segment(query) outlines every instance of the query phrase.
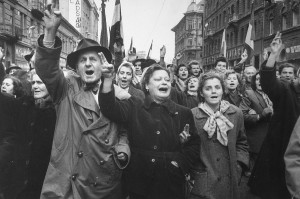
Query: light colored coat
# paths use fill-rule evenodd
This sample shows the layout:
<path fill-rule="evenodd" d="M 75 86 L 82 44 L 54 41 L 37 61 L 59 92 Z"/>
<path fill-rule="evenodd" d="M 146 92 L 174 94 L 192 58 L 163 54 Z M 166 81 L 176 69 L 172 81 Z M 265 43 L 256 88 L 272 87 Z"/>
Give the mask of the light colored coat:
<path fill-rule="evenodd" d="M 190 198 L 196 199 L 200 198 L 215 199 L 221 198 L 228 199 L 239 199 L 239 192 L 238 183 L 240 176 L 240 171 L 237 170 L 237 166 L 238 162 L 247 168 L 249 163 L 249 158 L 247 140 L 245 133 L 243 115 L 240 109 L 233 105 L 229 105 L 231 106 L 225 111 L 224 116 L 235 126 L 227 132 L 228 138 L 228 146 L 224 146 L 220 144 L 216 137 L 216 132 L 212 138 L 208 138 L 208 135 L 203 128 L 209 116 L 203 111 L 197 107 L 192 109 L 197 130 L 200 137 L 200 162 L 195 169 L 195 175 L 191 177 L 196 179 Z"/>
<path fill-rule="evenodd" d="M 117 152 L 125 152 L 130 158 L 130 153 L 126 134 L 119 133 L 117 125 L 103 116 L 97 104 L 91 91 L 85 91 L 83 88 L 83 83 L 80 77 L 76 76 L 70 76 L 65 78 L 63 73 L 59 68 L 59 64 L 61 49 L 61 43 L 60 39 L 56 38 L 56 44 L 59 48 L 49 49 L 41 47 L 42 36 L 40 37 L 36 53 L 36 69 L 37 73 L 45 84 L 56 106 L 57 120 L 52 148 L 51 157 L 44 183 L 41 195 L 41 199 L 51 198 L 62 199 L 88 199 L 110 198 L 109 199 L 121 198 L 121 176 L 123 167 L 119 163 L 116 157 Z"/>

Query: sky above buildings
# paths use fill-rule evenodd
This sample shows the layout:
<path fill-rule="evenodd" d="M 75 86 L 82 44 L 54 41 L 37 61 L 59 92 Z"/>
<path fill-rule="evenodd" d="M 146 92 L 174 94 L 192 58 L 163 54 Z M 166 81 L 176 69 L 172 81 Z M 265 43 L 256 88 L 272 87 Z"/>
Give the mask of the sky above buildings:
<path fill-rule="evenodd" d="M 133 39 L 133 46 L 139 51 L 148 51 L 153 39 L 152 58 L 159 59 L 159 49 L 164 45 L 166 46 L 167 50 L 165 61 L 170 63 L 174 56 L 175 52 L 175 33 L 171 30 L 181 19 L 191 1 L 192 0 L 121 0 L 121 5 L 123 22 L 124 42 L 126 53 L 130 46 L 131 36 Z M 109 0 L 106 4 L 106 9 L 107 25 L 111 26 L 115 1 L 116 0 Z M 99 11 L 100 16 L 99 21 L 99 33 L 101 33 L 101 12 Z M 101 7 L 101 0 L 94 0 L 99 8 Z M 196 1 L 198 4 L 199 0 Z"/>

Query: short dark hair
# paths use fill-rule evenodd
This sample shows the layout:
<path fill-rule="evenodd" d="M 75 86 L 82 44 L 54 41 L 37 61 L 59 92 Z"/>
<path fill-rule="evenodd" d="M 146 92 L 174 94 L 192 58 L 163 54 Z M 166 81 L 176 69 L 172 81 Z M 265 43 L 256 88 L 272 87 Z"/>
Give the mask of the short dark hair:
<path fill-rule="evenodd" d="M 259 74 L 261 73 L 257 72 L 251 77 L 251 87 L 255 92 L 257 90 L 256 83 L 256 79 L 257 75 L 261 75 Z"/>
<path fill-rule="evenodd" d="M 284 63 L 280 65 L 279 68 L 279 74 L 281 74 L 283 69 L 286 68 L 293 68 L 294 75 L 296 75 L 297 71 L 295 66 L 293 64 L 289 63 Z"/>
<path fill-rule="evenodd" d="M 226 58 L 224 57 L 218 57 L 215 62 L 214 67 L 216 67 L 219 61 L 220 62 L 225 62 L 226 64 L 226 68 L 228 66 L 228 62 Z"/>
<path fill-rule="evenodd" d="M 236 74 L 238 81 L 240 85 L 242 84 L 242 80 L 241 75 L 233 70 L 227 70 L 224 77 L 224 80 L 227 79 L 230 74 Z"/>
<path fill-rule="evenodd" d="M 202 77 L 199 87 L 198 92 L 198 97 L 200 102 L 204 102 L 204 98 L 201 95 L 202 90 L 207 80 L 213 79 L 215 78 L 219 80 L 221 84 L 223 91 L 224 94 L 225 88 L 224 82 L 223 80 L 218 73 L 214 72 L 207 72 L 209 73 L 205 73 Z"/>
<path fill-rule="evenodd" d="M 154 64 L 152 64 L 149 68 L 148 66 L 147 70 L 144 75 L 141 82 L 142 87 L 142 91 L 146 94 L 148 94 L 146 87 L 147 84 L 149 84 L 150 79 L 155 71 L 162 70 L 167 72 L 170 77 L 170 73 L 167 69 L 156 63 Z"/>
<path fill-rule="evenodd" d="M 189 80 L 196 78 L 194 79 L 198 79 L 198 81 L 199 85 L 198 90 L 200 86 L 200 82 L 201 82 L 198 77 L 192 76 L 188 78 L 185 82 L 186 87 L 186 91 L 185 92 L 189 91 L 188 90 L 188 83 L 191 81 Z"/>

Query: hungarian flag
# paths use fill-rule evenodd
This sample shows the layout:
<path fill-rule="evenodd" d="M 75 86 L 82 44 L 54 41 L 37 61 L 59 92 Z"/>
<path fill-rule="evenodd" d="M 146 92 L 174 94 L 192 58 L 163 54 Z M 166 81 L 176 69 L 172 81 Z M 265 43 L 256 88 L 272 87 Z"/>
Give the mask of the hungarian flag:
<path fill-rule="evenodd" d="M 222 38 L 221 49 L 220 53 L 222 57 L 223 56 L 226 57 L 227 50 L 226 37 L 226 29 L 224 29 Z"/>
<path fill-rule="evenodd" d="M 107 28 L 106 17 L 105 8 L 105 4 L 106 3 L 102 2 L 101 7 L 102 11 L 101 9 L 102 17 L 102 24 L 101 33 L 100 42 L 101 46 L 106 47 L 107 49 L 108 45 L 108 41 Z"/>
<path fill-rule="evenodd" d="M 151 45 L 148 52 L 147 59 L 150 59 L 152 53 L 152 49 L 153 41 L 152 39 Z"/>
<path fill-rule="evenodd" d="M 254 22 L 254 4 L 252 0 L 251 13 L 251 19 L 250 19 L 248 28 L 245 41 L 244 48 L 244 52 L 246 49 L 248 56 L 248 60 L 252 60 L 251 59 L 254 53 L 254 41 L 255 37 Z"/>
<path fill-rule="evenodd" d="M 122 50 L 123 53 L 124 51 L 124 45 L 123 40 L 124 38 L 123 33 L 122 18 L 121 11 L 121 7 L 120 0 L 116 0 L 115 5 L 114 12 L 111 29 L 110 32 L 110 40 L 109 49 L 113 55 L 116 52 Z"/>

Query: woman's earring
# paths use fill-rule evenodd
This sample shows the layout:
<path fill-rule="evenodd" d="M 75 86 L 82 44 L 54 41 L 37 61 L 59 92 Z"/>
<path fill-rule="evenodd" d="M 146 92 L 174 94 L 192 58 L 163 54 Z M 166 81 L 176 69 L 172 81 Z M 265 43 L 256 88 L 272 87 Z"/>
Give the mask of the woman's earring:
<path fill-rule="evenodd" d="M 149 89 L 146 89 L 147 94 L 149 91 Z"/>

